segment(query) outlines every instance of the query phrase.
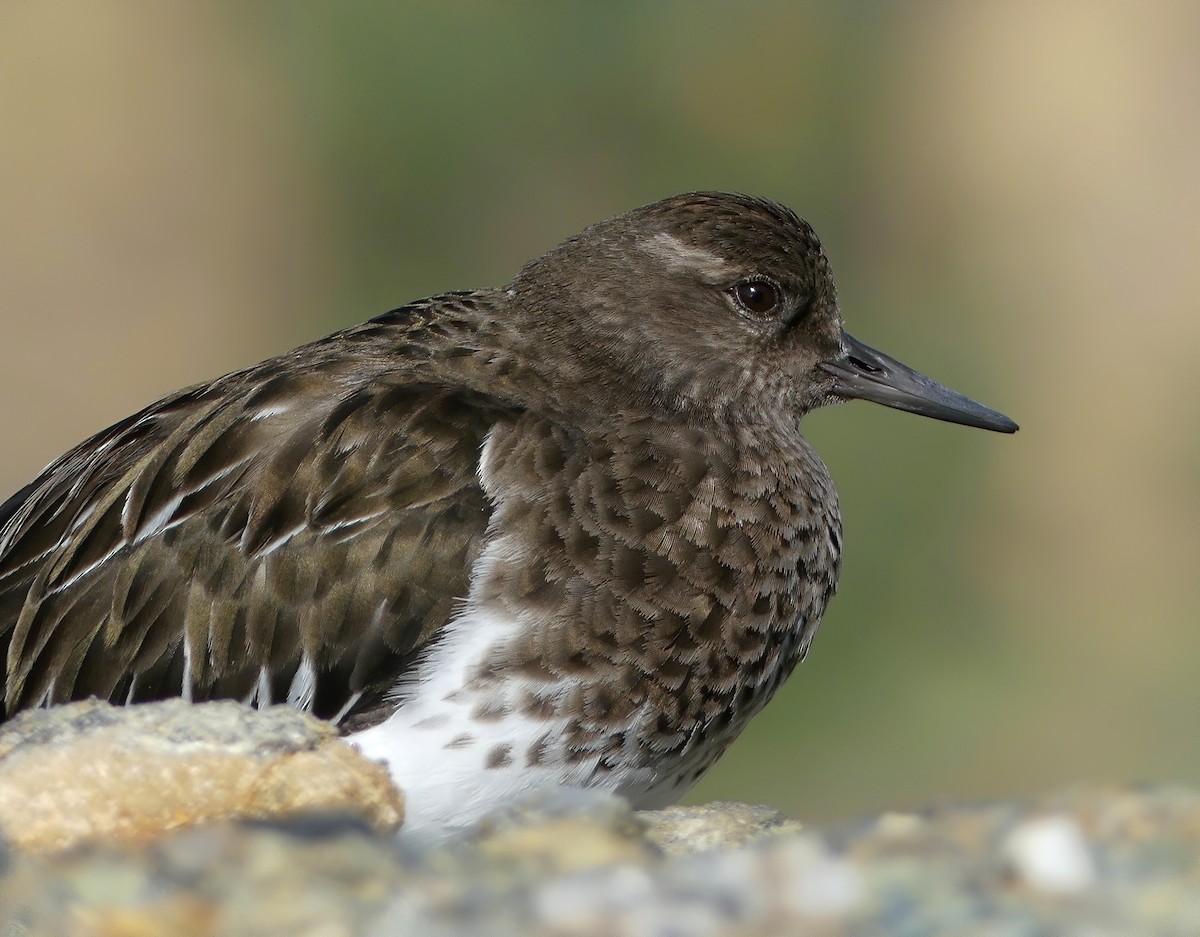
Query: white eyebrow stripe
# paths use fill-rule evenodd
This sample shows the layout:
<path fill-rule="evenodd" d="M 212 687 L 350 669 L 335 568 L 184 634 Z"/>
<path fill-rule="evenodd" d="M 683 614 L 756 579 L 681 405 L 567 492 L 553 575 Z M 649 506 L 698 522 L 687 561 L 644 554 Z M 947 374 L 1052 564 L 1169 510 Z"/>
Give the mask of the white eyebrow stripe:
<path fill-rule="evenodd" d="M 685 270 L 697 272 L 709 278 L 718 279 L 729 275 L 733 269 L 723 258 L 707 250 L 686 243 L 668 232 L 660 232 L 638 242 L 639 248 L 664 262 L 670 270 Z"/>

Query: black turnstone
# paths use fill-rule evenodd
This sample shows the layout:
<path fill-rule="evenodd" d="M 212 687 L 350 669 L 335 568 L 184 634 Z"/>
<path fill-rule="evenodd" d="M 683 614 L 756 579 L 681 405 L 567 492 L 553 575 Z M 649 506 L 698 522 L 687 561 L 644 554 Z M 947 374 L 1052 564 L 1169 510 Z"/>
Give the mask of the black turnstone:
<path fill-rule="evenodd" d="M 177 696 L 194 701 L 233 697 L 256 707 L 285 703 L 334 721 L 367 755 L 387 760 L 416 824 L 461 825 L 539 784 L 612 788 L 642 807 L 673 802 L 709 768 L 805 655 L 838 579 L 841 538 L 838 498 L 825 466 L 800 433 L 800 419 L 815 407 L 856 397 L 947 421 L 1010 433 L 1016 424 L 845 334 L 828 261 L 811 226 L 777 203 L 738 195 L 699 193 L 670 198 L 594 225 L 524 267 L 507 288 L 450 293 L 418 301 L 275 358 L 169 395 L 70 450 L 0 508 L 0 649 L 5 663 L 1 715 L 93 696 L 124 704 Z"/>

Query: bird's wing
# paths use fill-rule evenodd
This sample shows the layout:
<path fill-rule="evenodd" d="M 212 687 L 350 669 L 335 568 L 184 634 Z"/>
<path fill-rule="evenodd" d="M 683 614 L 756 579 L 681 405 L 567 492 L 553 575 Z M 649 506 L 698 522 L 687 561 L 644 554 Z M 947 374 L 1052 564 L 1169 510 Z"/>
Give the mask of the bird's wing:
<path fill-rule="evenodd" d="M 122 703 L 168 697 L 245 699 L 258 705 L 286 702 L 332 719 L 377 705 L 468 592 L 470 570 L 484 537 L 490 506 L 475 475 L 480 448 L 489 428 L 507 412 L 487 398 L 425 383 L 333 353 L 319 361 L 294 353 L 162 399 L 69 452 L 0 508 L 0 659 L 4 660 L 3 717 L 24 708 L 94 696 Z"/>

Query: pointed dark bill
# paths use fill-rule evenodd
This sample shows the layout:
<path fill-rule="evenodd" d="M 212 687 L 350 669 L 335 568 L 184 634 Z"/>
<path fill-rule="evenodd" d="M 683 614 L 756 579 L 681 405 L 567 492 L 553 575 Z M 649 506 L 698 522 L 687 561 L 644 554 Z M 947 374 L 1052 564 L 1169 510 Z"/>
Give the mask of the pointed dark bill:
<path fill-rule="evenodd" d="M 872 348 L 843 332 L 844 355 L 835 361 L 826 363 L 821 366 L 836 378 L 835 392 L 839 397 L 863 399 L 940 420 L 1006 433 L 1016 432 L 1019 426 L 1004 415 L 938 383 L 885 354 Z"/>

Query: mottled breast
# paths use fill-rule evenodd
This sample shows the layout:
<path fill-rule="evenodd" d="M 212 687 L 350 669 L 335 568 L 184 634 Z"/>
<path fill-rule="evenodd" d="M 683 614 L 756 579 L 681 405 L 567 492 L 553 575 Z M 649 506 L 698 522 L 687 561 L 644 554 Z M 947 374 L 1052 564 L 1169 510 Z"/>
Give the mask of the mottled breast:
<path fill-rule="evenodd" d="M 526 705 L 566 717 L 565 758 L 589 764 L 593 777 L 622 768 L 661 783 L 672 766 L 686 763 L 699 777 L 803 657 L 837 581 L 840 551 L 840 519 L 836 494 L 824 465 L 798 433 L 786 437 L 749 427 L 730 427 L 728 436 L 644 418 L 622 421 L 617 428 L 586 435 L 529 414 L 489 438 L 484 468 L 486 490 L 496 501 L 493 528 L 518 545 L 491 566 L 477 599 L 529 622 L 477 677 L 484 683 L 519 675 L 531 683 Z M 568 683 L 570 693 L 537 692 Z"/>
<path fill-rule="evenodd" d="M 508 774 L 513 788 L 533 783 L 539 767 L 558 783 L 613 787 L 643 805 L 668 801 L 695 782 L 763 705 L 804 654 L 836 583 L 841 546 L 837 497 L 823 464 L 803 439 L 734 426 L 726 437 L 644 418 L 622 420 L 618 427 L 587 433 L 530 413 L 492 428 L 481 456 L 480 477 L 495 510 L 466 605 L 420 672 L 400 688 L 405 704 L 394 719 L 444 731 L 453 723 L 453 750 L 484 776 L 460 782 L 487 784 L 485 767 Z"/>

